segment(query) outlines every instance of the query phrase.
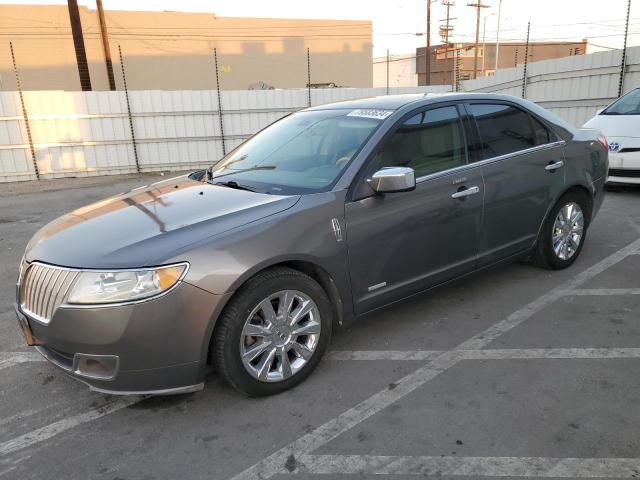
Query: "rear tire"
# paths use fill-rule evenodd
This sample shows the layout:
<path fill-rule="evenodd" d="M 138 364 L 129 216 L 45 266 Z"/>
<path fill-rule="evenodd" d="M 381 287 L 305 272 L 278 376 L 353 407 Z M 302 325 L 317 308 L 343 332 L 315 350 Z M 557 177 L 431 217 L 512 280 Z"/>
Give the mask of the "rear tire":
<path fill-rule="evenodd" d="M 216 368 L 226 383 L 248 396 L 259 396 L 275 394 L 293 387 L 301 382 L 315 369 L 327 347 L 331 334 L 333 319 L 331 304 L 324 290 L 314 279 L 299 271 L 284 267 L 275 267 L 259 273 L 246 282 L 235 294 L 219 319 L 214 333 L 213 358 Z"/>
<path fill-rule="evenodd" d="M 590 202 L 587 194 L 577 191 L 570 191 L 562 196 L 551 210 L 543 225 L 537 242 L 532 260 L 534 264 L 542 268 L 557 270 L 569 267 L 578 257 L 583 247 L 586 237 L 590 215 Z"/>

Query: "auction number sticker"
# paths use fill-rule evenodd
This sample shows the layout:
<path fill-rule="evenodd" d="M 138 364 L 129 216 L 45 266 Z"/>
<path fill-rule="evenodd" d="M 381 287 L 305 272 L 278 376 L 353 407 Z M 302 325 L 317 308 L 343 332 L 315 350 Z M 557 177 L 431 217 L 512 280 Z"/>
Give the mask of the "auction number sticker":
<path fill-rule="evenodd" d="M 360 109 L 356 110 L 352 110 L 347 116 L 354 117 L 370 118 L 379 119 L 385 119 L 394 112 L 390 110 L 372 109 Z"/>

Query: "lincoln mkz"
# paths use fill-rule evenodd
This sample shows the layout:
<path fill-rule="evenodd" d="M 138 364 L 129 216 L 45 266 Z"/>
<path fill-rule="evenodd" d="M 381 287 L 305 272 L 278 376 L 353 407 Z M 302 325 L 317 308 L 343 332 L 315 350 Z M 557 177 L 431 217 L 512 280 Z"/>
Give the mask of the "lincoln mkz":
<path fill-rule="evenodd" d="M 310 375 L 328 346 L 333 329 L 378 308 L 501 263 L 526 260 L 553 270 L 570 266 L 580 254 L 590 224 L 601 205 L 608 165 L 607 140 L 595 130 L 577 129 L 531 102 L 504 95 L 464 94 L 426 95 L 419 94 L 371 98 L 317 106 L 286 116 L 250 138 L 210 168 L 129 191 L 68 213 L 42 228 L 28 243 L 18 278 L 15 311 L 26 338 L 47 360 L 97 391 L 109 393 L 182 393 L 202 388 L 209 363 L 228 384 L 248 395 L 274 394 L 294 386 Z"/>

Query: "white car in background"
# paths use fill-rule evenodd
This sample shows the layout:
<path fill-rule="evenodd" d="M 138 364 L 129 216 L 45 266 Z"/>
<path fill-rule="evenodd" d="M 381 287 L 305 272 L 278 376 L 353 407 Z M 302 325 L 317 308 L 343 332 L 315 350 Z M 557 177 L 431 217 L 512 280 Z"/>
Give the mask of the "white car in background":
<path fill-rule="evenodd" d="M 640 184 L 640 87 L 637 87 L 624 95 L 608 106 L 585 124 L 583 128 L 591 128 L 600 130 L 607 138 L 609 149 L 609 169 L 607 183 L 617 183 Z"/>

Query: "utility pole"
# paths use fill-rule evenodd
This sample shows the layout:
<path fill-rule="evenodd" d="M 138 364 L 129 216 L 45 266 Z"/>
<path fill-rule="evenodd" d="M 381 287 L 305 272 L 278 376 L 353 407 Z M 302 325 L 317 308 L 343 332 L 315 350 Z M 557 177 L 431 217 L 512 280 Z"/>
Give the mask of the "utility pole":
<path fill-rule="evenodd" d="M 501 14 L 501 10 L 502 0 L 499 0 L 498 11 L 497 27 L 496 38 L 495 59 L 495 67 L 494 69 L 497 73 L 498 67 L 499 45 L 500 24 Z"/>
<path fill-rule="evenodd" d="M 111 55 L 108 38 L 106 23 L 102 4 L 102 0 L 96 0 L 97 9 L 100 23 L 101 34 L 106 66 L 109 85 L 110 90 L 116 90 L 115 81 L 112 62 Z"/>
<path fill-rule="evenodd" d="M 450 18 L 450 8 L 456 4 L 451 0 L 445 0 L 441 3 L 446 7 L 446 13 L 445 26 L 440 28 L 440 32 L 445 44 L 445 48 L 448 48 L 449 44 L 449 38 L 453 30 L 453 26 L 449 23 L 456 18 Z M 445 50 L 445 57 L 446 59 L 449 51 Z"/>
<path fill-rule="evenodd" d="M 476 33 L 475 37 L 474 58 L 474 79 L 477 78 L 478 57 L 479 49 L 479 40 L 480 24 L 481 8 L 487 8 L 490 6 L 482 4 L 481 0 L 477 0 L 477 3 L 468 3 L 467 6 L 476 8 Z"/>
<path fill-rule="evenodd" d="M 425 68 L 426 78 L 425 85 L 431 85 L 431 40 L 430 36 L 431 32 L 431 6 L 432 0 L 426 0 L 427 4 L 427 13 L 426 36 L 426 47 L 425 54 L 426 52 L 425 64 Z"/>
<path fill-rule="evenodd" d="M 453 26 L 451 25 L 451 21 L 456 19 L 455 18 L 450 17 L 450 9 L 454 4 L 453 0 L 443 0 L 442 4 L 446 7 L 446 18 L 439 21 L 445 21 L 445 25 L 439 27 L 439 32 L 445 46 L 445 64 L 448 69 L 449 45 L 449 38 L 453 31 Z M 451 71 L 451 82 L 453 86 L 455 79 L 455 55 L 454 53 Z"/>
<path fill-rule="evenodd" d="M 84 91 L 89 91 L 92 89 L 90 79 L 81 23 L 77 0 L 67 0 L 71 26 L 80 80 L 81 88 Z"/>
<path fill-rule="evenodd" d="M 626 54 L 628 31 L 630 14 L 630 10 L 631 0 L 628 0 L 626 18 L 626 22 L 624 38 L 624 42 L 622 52 L 621 67 L 619 77 L 618 98 L 623 94 L 624 86 L 624 78 L 626 66 Z"/>

